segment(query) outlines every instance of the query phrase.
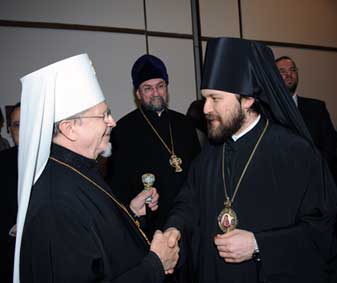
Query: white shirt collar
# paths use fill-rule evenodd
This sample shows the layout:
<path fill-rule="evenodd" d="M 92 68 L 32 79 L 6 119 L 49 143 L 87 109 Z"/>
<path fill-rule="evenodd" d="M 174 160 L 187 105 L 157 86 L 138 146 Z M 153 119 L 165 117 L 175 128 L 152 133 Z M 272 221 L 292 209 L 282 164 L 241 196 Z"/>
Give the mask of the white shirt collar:
<path fill-rule="evenodd" d="M 292 100 L 293 99 L 296 106 L 298 107 L 298 99 L 297 92 L 294 92 L 296 93 L 292 96 Z"/>
<path fill-rule="evenodd" d="M 235 142 L 240 138 L 250 131 L 256 126 L 259 121 L 261 117 L 261 115 L 259 115 L 253 123 L 242 132 L 241 133 L 237 135 L 233 135 L 232 138 L 234 141 Z"/>
<path fill-rule="evenodd" d="M 160 110 L 162 111 L 156 111 L 157 114 L 160 118 L 162 114 L 165 109 Z"/>

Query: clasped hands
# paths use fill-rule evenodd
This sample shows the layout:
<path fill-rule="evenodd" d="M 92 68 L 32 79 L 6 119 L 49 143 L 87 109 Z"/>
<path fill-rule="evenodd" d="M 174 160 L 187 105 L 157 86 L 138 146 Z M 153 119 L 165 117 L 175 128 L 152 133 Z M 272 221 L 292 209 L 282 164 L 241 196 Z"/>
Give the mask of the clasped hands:
<path fill-rule="evenodd" d="M 178 242 L 179 242 L 181 235 L 179 231 L 175 228 L 168 228 L 164 233 L 159 230 L 155 232 L 150 248 L 151 251 L 157 254 L 161 261 L 166 274 L 172 274 L 177 263 L 179 258 L 179 252 L 180 250 Z"/>
<path fill-rule="evenodd" d="M 159 230 L 156 231 L 151 242 L 150 251 L 154 252 L 160 259 L 166 274 L 172 274 L 177 263 L 179 258 L 179 251 L 180 251 L 178 242 L 179 242 L 181 235 L 179 231 L 175 228 L 168 228 L 164 233 Z M 130 208 L 137 217 L 146 215 L 146 205 L 145 201 L 148 197 L 152 197 L 151 203 L 148 203 L 148 207 L 153 211 L 158 210 L 158 203 L 159 195 L 156 188 L 150 188 L 150 189 L 141 191 L 130 203 Z"/>
<path fill-rule="evenodd" d="M 223 258 L 225 262 L 232 263 L 239 263 L 251 259 L 253 253 L 256 248 L 256 243 L 254 234 L 248 231 L 239 229 L 234 230 L 224 234 L 219 234 L 214 237 L 214 243 L 218 251 L 219 255 Z M 158 230 L 155 232 L 151 245 L 150 250 L 156 253 L 159 257 L 163 265 L 166 274 L 170 274 L 174 272 L 174 268 L 179 258 L 179 247 L 178 242 L 181 236 L 179 231 L 175 228 L 169 228 L 164 233 Z M 146 215 L 145 200 L 147 197 L 152 196 L 152 201 L 148 205 L 151 210 L 154 211 L 158 208 L 158 202 L 159 196 L 155 188 L 140 192 L 131 202 L 130 205 L 131 210 L 138 216 Z"/>

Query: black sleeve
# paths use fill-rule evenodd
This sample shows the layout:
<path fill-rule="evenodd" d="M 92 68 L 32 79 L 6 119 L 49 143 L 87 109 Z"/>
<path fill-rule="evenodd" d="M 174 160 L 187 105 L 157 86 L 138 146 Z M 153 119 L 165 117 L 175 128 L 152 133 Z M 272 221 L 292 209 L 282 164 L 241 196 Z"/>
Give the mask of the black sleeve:
<path fill-rule="evenodd" d="M 336 220 L 336 188 L 325 161 L 320 158 L 317 153 L 317 158 L 308 153 L 304 158 L 301 166 L 309 167 L 305 191 L 296 215 L 294 225 L 255 233 L 262 260 L 262 265 L 264 273 L 271 276 L 272 275 L 284 273 L 305 272 L 306 268 L 315 270 L 320 265 L 324 271 L 326 265 L 332 257 L 336 256 L 336 251 L 332 251 L 330 247 L 334 246 L 336 236 L 334 232 Z M 285 210 L 273 213 L 287 213 L 286 204 L 285 202 Z M 317 279 L 312 278 L 313 282 Z"/>
<path fill-rule="evenodd" d="M 48 214 L 48 209 L 41 210 L 29 221 L 25 224 L 25 228 L 21 250 L 20 273 L 20 277 L 22 282 L 91 282 L 116 282 L 120 283 L 139 282 L 162 282 L 165 276 L 162 264 L 157 255 L 151 252 L 137 265 L 121 274 L 115 275 L 109 274 L 108 270 L 113 270 L 112 266 L 105 266 L 108 262 L 102 253 L 102 247 L 95 234 L 84 216 L 79 214 L 74 208 L 67 205 L 58 203 L 53 209 L 53 215 Z"/>
<path fill-rule="evenodd" d="M 320 131 L 319 144 L 317 145 L 323 156 L 327 161 L 330 166 L 332 166 L 336 161 L 337 139 L 337 134 L 334 127 L 327 109 L 325 104 L 326 103 L 322 102 L 321 107 L 319 123 L 320 123 Z"/>
<path fill-rule="evenodd" d="M 198 249 L 200 232 L 199 231 L 199 204 L 197 194 L 197 178 L 198 174 L 196 168 L 196 162 L 192 162 L 187 179 L 180 192 L 177 196 L 169 213 L 163 230 L 173 227 L 179 230 L 181 234 L 180 245 L 180 254 L 179 261 L 177 265 L 178 268 L 183 265 L 188 261 L 194 266 L 196 266 L 197 257 L 195 256 Z"/>
<path fill-rule="evenodd" d="M 190 168 L 187 179 L 180 192 L 175 199 L 172 208 L 169 213 L 164 229 L 171 227 L 176 227 L 179 231 L 192 232 L 195 228 L 198 222 L 199 215 L 198 206 L 199 208 L 198 200 L 196 192 L 197 182 L 197 178 L 198 174 L 196 168 L 196 162 L 193 162 Z"/>

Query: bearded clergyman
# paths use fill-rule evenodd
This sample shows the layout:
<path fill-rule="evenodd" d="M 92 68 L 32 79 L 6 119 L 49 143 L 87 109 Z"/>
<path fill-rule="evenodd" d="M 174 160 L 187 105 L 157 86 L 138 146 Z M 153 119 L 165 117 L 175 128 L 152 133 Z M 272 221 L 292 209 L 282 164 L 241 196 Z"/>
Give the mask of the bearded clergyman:
<path fill-rule="evenodd" d="M 315 146 L 290 96 L 275 65 L 272 51 L 261 43 L 233 38 L 217 38 L 209 41 L 206 52 L 201 91 L 205 99 L 204 111 L 208 124 L 208 135 L 213 143 L 205 147 L 193 163 L 186 183 L 178 196 L 170 213 L 166 232 L 178 238 L 182 237 L 189 232 L 193 233 L 192 246 L 195 280 L 200 283 L 217 282 L 246 283 L 260 282 L 295 283 L 302 282 L 319 283 L 336 282 L 329 278 L 336 270 L 331 266 L 336 256 L 336 237 L 334 231 L 336 219 L 336 188 L 326 163 Z"/>

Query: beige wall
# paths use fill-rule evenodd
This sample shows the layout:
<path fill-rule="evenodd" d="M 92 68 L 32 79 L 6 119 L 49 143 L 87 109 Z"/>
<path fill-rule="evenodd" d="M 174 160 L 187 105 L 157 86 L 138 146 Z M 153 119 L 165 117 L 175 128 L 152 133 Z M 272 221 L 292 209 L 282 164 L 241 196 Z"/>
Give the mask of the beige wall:
<path fill-rule="evenodd" d="M 149 31 L 173 32 L 171 33 L 192 34 L 192 30 L 191 7 L 190 0 L 147 0 L 146 3 L 147 21 L 147 25 Z"/>
<path fill-rule="evenodd" d="M 243 35 L 246 38 L 258 40 L 286 42 L 293 43 L 306 44 L 337 47 L 337 1 L 329 0 L 272 0 L 241 0 L 242 5 Z"/>
<path fill-rule="evenodd" d="M 199 0 L 200 14 L 200 18 L 201 32 L 202 36 L 216 37 L 221 36 L 240 37 L 239 18 L 239 8 L 237 4 L 239 2 L 236 0 L 229 0 L 225 1 L 213 0 Z"/>
<path fill-rule="evenodd" d="M 97 1 L 87 0 L 31 0 L 27 1 L 17 0 L 1 0 L 0 19 L 5 20 L 31 21 L 40 22 L 50 22 L 74 24 L 91 25 L 116 27 L 137 28 L 144 28 L 144 23 L 143 2 L 139 0 L 101 0 Z"/>
<path fill-rule="evenodd" d="M 133 29 L 142 32 L 145 28 L 145 15 L 148 30 L 155 32 L 172 33 L 172 36 L 148 37 L 148 45 L 150 53 L 161 57 L 167 66 L 170 78 L 170 107 L 184 113 L 192 100 L 196 98 L 193 49 L 192 39 L 179 38 L 179 34 L 192 36 L 191 0 L 146 0 L 146 10 L 142 0 L 102 0 L 98 1 L 86 0 L 32 0 L 28 1 L 14 0 L 2 0 L 0 6 L 0 20 L 87 25 L 91 26 Z M 58 60 L 77 54 L 87 52 L 93 61 L 101 84 L 116 120 L 135 108 L 130 75 L 131 68 L 135 59 L 146 52 L 146 39 L 143 34 L 94 31 L 14 27 L 0 26 L 0 57 L 1 87 L 0 106 L 16 103 L 20 98 L 20 77 L 36 69 Z M 337 48 L 337 1 L 325 0 L 241 0 L 242 32 L 244 38 L 268 41 L 321 46 Z M 303 96 L 315 97 L 325 100 L 335 125 L 337 124 L 337 52 L 271 46 L 277 56 L 285 54 L 293 56 L 300 68 L 300 82 L 299 91 Z M 227 36 L 240 37 L 240 11 L 237 0 L 199 0 L 200 9 L 201 35 L 205 37 Z"/>

